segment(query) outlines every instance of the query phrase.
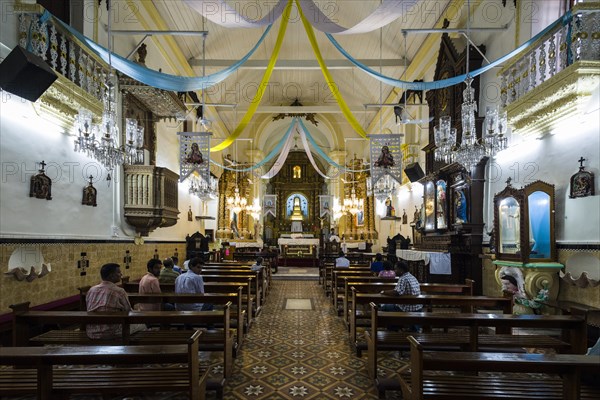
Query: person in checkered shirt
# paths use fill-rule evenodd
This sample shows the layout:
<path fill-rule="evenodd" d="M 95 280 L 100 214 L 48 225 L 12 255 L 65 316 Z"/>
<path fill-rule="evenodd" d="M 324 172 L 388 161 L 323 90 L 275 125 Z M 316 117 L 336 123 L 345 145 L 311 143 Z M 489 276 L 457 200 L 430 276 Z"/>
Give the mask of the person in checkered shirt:
<path fill-rule="evenodd" d="M 416 278 L 409 272 L 408 264 L 403 261 L 398 261 L 395 267 L 396 275 L 398 279 L 397 283 L 394 289 L 381 291 L 381 294 L 390 296 L 411 295 L 416 296 L 421 294 L 420 288 L 420 284 Z M 423 311 L 423 306 L 420 304 L 381 304 L 380 311 L 420 312 Z M 420 327 L 415 325 L 408 327 L 408 331 L 419 331 Z M 397 327 L 387 327 L 391 330 L 397 330 Z"/>

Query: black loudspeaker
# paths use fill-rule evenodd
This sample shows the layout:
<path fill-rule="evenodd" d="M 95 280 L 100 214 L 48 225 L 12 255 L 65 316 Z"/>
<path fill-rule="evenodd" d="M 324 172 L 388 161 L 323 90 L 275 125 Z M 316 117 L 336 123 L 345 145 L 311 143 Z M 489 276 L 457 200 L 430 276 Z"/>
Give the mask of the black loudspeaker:
<path fill-rule="evenodd" d="M 57 78 L 56 74 L 42 58 L 26 50 L 19 46 L 16 46 L 0 65 L 0 87 L 4 90 L 28 100 L 34 102 L 48 89 Z"/>
<path fill-rule="evenodd" d="M 424 173 L 420 166 L 417 162 L 409 164 L 404 168 L 404 171 L 407 176 L 411 182 L 415 182 L 419 180 L 424 177 Z"/>

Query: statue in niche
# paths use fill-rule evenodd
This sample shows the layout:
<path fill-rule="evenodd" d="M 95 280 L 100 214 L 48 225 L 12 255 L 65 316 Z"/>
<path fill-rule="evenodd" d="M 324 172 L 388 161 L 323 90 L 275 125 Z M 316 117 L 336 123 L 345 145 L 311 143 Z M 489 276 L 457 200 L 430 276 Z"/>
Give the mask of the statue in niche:
<path fill-rule="evenodd" d="M 389 168 L 395 165 L 395 163 L 392 155 L 387 145 L 383 145 L 381 149 L 381 153 L 379 157 L 375 163 L 374 164 L 376 167 Z"/>
<path fill-rule="evenodd" d="M 436 197 L 437 205 L 436 203 L 437 210 L 436 208 L 437 216 L 437 228 L 446 228 L 446 182 L 442 180 L 438 180 L 436 184 Z"/>
<path fill-rule="evenodd" d="M 84 205 L 96 207 L 97 205 L 96 201 L 97 197 L 97 191 L 94 187 L 92 181 L 93 183 L 93 176 L 91 175 L 90 174 L 88 186 L 83 189 L 82 205 Z"/>
<path fill-rule="evenodd" d="M 463 190 L 458 190 L 454 192 L 455 221 L 453 223 L 458 224 L 467 223 L 467 202 L 466 197 Z"/>
<path fill-rule="evenodd" d="M 203 162 L 203 157 L 201 152 L 197 143 L 192 143 L 191 147 L 191 151 L 187 156 L 185 160 L 187 163 L 196 164 L 202 164 Z"/>
<path fill-rule="evenodd" d="M 301 167 L 297 165 L 293 167 L 293 179 L 300 179 L 301 177 Z"/>

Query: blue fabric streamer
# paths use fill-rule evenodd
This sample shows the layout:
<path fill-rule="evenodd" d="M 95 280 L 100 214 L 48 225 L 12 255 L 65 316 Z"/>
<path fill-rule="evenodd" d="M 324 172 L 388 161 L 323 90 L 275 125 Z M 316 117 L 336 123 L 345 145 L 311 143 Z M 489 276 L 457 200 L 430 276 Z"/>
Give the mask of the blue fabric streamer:
<path fill-rule="evenodd" d="M 386 84 L 404 89 L 421 90 L 426 90 L 439 89 L 459 84 L 465 81 L 467 74 L 465 74 L 442 80 L 430 82 L 410 82 L 388 77 L 373 70 L 355 59 L 334 39 L 332 35 L 326 33 L 326 35 L 334 46 L 352 63 L 360 69 L 378 80 Z M 521 52 L 552 30 L 559 24 L 565 25 L 568 24 L 572 17 L 571 12 L 569 11 L 564 15 L 555 21 L 533 37 L 511 52 L 487 65 L 477 70 L 468 73 L 469 77 L 474 77 L 484 73 L 493 68 L 507 61 Z"/>
<path fill-rule="evenodd" d="M 261 167 L 272 159 L 276 155 L 280 152 L 289 135 L 290 135 L 294 126 L 295 126 L 296 118 L 294 118 L 287 131 L 281 141 L 277 145 L 263 160 L 256 164 L 252 166 L 245 168 L 239 169 L 226 167 L 211 159 L 211 163 L 221 168 L 232 171 L 241 172 L 245 172 L 253 170 Z"/>
<path fill-rule="evenodd" d="M 112 66 L 117 70 L 147 85 L 164 90 L 182 92 L 200 90 L 204 88 L 212 86 L 224 80 L 233 73 L 251 57 L 257 48 L 261 45 L 273 25 L 271 23 L 266 29 L 256 44 L 241 60 L 219 72 L 203 77 L 189 77 L 177 76 L 163 73 L 146 68 L 117 54 L 112 53 Z M 105 48 L 96 43 L 60 20 L 46 10 L 39 19 L 43 22 L 53 19 L 56 23 L 78 39 L 94 53 L 109 64 L 109 51 Z"/>

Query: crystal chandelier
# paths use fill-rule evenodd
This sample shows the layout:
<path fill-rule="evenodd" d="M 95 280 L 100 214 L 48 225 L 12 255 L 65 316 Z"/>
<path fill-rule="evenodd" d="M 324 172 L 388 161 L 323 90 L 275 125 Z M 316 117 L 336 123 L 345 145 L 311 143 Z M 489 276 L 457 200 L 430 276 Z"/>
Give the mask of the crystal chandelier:
<path fill-rule="evenodd" d="M 342 212 L 345 213 L 349 212 L 353 215 L 355 215 L 363 209 L 364 204 L 364 200 L 357 198 L 354 185 L 351 190 L 351 196 L 348 198 L 344 198 L 342 208 Z"/>
<path fill-rule="evenodd" d="M 140 161 L 143 144 L 143 128 L 138 128 L 136 123 L 135 129 L 128 124 L 126 129 L 129 141 L 123 146 L 119 146 L 119 127 L 117 113 L 117 79 L 112 69 L 111 28 L 111 20 L 110 15 L 108 19 L 109 67 L 108 72 L 104 77 L 103 114 L 100 125 L 93 124 L 92 113 L 86 109 L 80 109 L 76 122 L 79 135 L 75 141 L 74 151 L 84 153 L 89 157 L 94 158 L 110 171 L 117 166 L 125 163 L 132 164 Z M 110 14 L 110 2 L 109 4 L 109 16 Z"/>
<path fill-rule="evenodd" d="M 247 205 L 247 199 L 243 197 L 240 197 L 239 188 L 235 186 L 234 192 L 234 196 L 230 196 L 226 198 L 226 202 L 229 207 L 233 210 L 233 212 L 237 214 L 243 210 L 245 210 Z"/>
<path fill-rule="evenodd" d="M 392 197 L 396 192 L 396 183 L 394 179 L 390 176 L 386 175 L 376 183 L 372 189 L 372 195 L 378 200 L 382 202 L 386 200 L 388 197 Z"/>
<path fill-rule="evenodd" d="M 259 199 L 255 198 L 252 205 L 248 205 L 245 210 L 250 213 L 250 214 L 254 220 L 258 220 L 260 216 L 261 210 L 262 209 L 259 203 Z"/>
<path fill-rule="evenodd" d="M 211 174 L 209 183 L 205 182 L 205 180 L 200 178 L 196 176 L 191 176 L 190 180 L 189 193 L 198 197 L 202 200 L 206 201 L 211 200 L 218 198 L 218 180 Z"/>

